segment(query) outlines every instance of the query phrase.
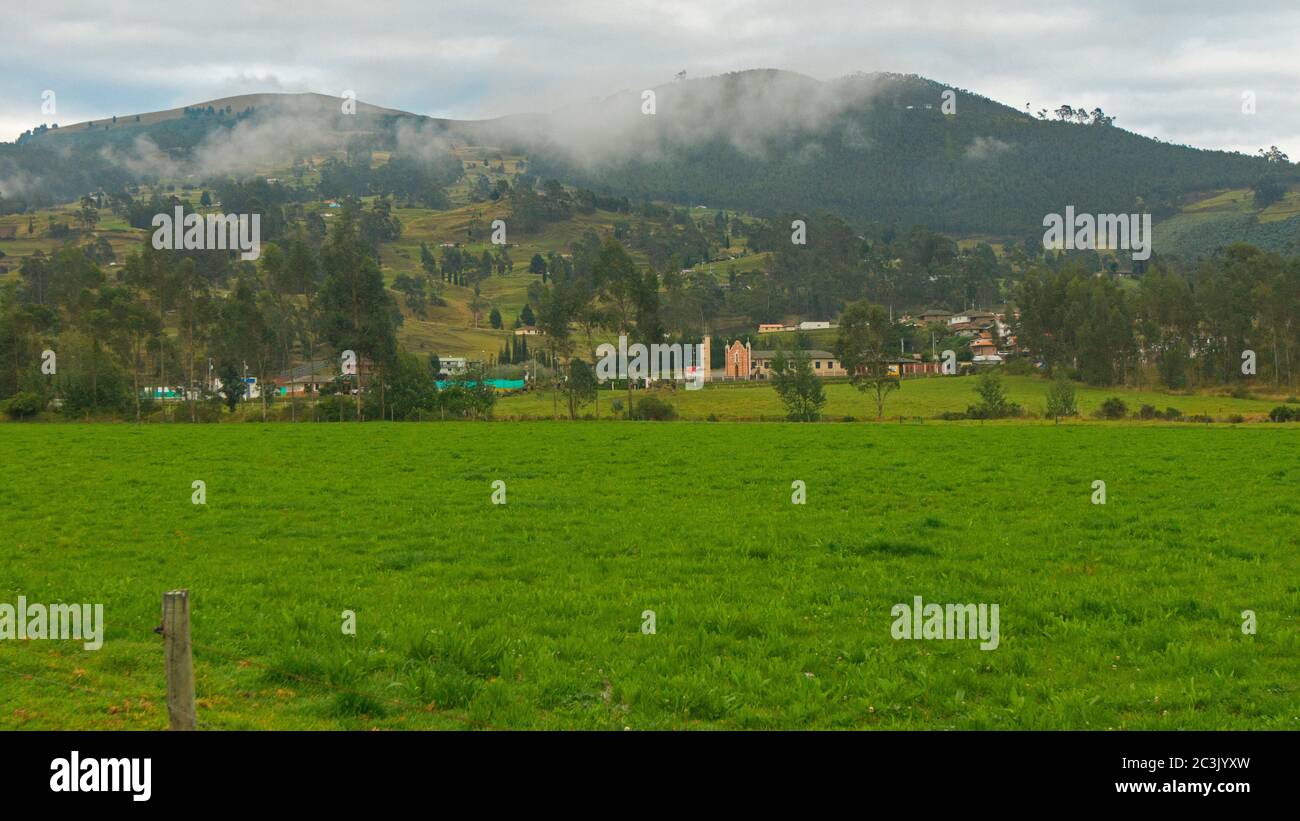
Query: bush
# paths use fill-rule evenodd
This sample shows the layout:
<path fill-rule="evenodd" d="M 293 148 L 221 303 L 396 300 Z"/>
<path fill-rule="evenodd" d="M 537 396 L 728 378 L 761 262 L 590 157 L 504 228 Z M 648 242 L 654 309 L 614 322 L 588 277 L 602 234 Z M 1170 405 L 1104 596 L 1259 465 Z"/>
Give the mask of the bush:
<path fill-rule="evenodd" d="M 1231 396 L 1236 399 L 1251 399 L 1253 397 L 1249 390 L 1244 386 L 1235 386 L 1231 392 Z"/>
<path fill-rule="evenodd" d="M 1144 420 L 1152 420 L 1160 417 L 1160 412 L 1153 405 L 1147 404 L 1143 404 L 1137 412 L 1137 416 Z"/>
<path fill-rule="evenodd" d="M 1164 418 L 1170 421 L 1181 421 L 1183 418 L 1183 414 L 1179 409 L 1172 407 L 1167 407 L 1164 413 Z"/>
<path fill-rule="evenodd" d="M 954 421 L 963 420 L 968 418 L 967 413 L 958 411 L 946 411 L 939 414 L 938 418 L 945 421 Z"/>
<path fill-rule="evenodd" d="M 649 421 L 669 421 L 677 418 L 677 413 L 672 404 L 652 396 L 648 396 L 636 401 L 634 418 Z"/>
<path fill-rule="evenodd" d="M 1074 386 L 1068 381 L 1062 378 L 1054 380 L 1047 393 L 1046 417 L 1057 418 L 1064 416 L 1075 416 L 1078 412 Z"/>
<path fill-rule="evenodd" d="M 1019 405 L 1008 401 L 999 376 L 992 372 L 985 372 L 979 377 L 975 390 L 981 398 L 981 403 L 968 407 L 967 416 L 973 419 L 995 419 L 1022 415 L 1022 410 Z"/>
<path fill-rule="evenodd" d="M 1187 416 L 1185 421 L 1196 423 L 1210 423 L 1214 421 L 1213 417 L 1202 414 Z"/>
<path fill-rule="evenodd" d="M 1112 420 L 1119 419 L 1123 419 L 1127 414 L 1127 406 L 1119 397 L 1112 397 L 1103 401 L 1096 414 L 1099 418 Z"/>
<path fill-rule="evenodd" d="M 316 420 L 322 422 L 355 421 L 356 417 L 355 397 L 339 394 L 334 394 L 323 398 L 318 402 Z"/>
<path fill-rule="evenodd" d="M 30 392 L 19 392 L 2 403 L 4 412 L 12 419 L 19 420 L 35 417 L 44 407 L 44 402 L 38 394 Z"/>
<path fill-rule="evenodd" d="M 1037 375 L 1039 371 L 1032 360 L 1028 358 L 1011 358 L 1005 362 L 1001 369 L 1008 375 L 1019 376 L 1030 376 Z"/>
<path fill-rule="evenodd" d="M 223 410 L 223 404 L 220 398 L 215 396 L 196 403 L 195 414 L 196 421 L 200 423 L 212 423 L 221 421 Z"/>
<path fill-rule="evenodd" d="M 1272 409 L 1269 414 L 1269 419 L 1274 422 L 1288 422 L 1300 420 L 1300 411 L 1282 404 Z"/>
<path fill-rule="evenodd" d="M 133 413 L 134 403 L 129 376 L 121 369 L 106 361 L 102 361 L 94 378 L 87 372 L 76 373 L 63 379 L 61 385 L 61 392 L 64 400 L 61 410 L 68 417 L 78 417 L 91 412 L 109 411 L 122 414 Z"/>
<path fill-rule="evenodd" d="M 1239 414 L 1233 414 L 1227 417 L 1227 422 L 1234 424 L 1239 424 L 1244 422 L 1244 417 Z"/>

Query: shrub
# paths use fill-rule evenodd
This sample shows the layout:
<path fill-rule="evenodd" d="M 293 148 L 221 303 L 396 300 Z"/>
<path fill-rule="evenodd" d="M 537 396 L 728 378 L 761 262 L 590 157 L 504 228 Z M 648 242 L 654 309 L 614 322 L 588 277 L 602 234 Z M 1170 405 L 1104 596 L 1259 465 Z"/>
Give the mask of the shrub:
<path fill-rule="evenodd" d="M 43 409 L 44 403 L 42 399 L 38 394 L 30 392 L 19 392 L 2 403 L 4 412 L 12 419 L 19 420 L 34 417 Z"/>
<path fill-rule="evenodd" d="M 1274 422 L 1288 422 L 1300 420 L 1300 411 L 1284 405 L 1280 405 L 1272 409 L 1269 414 L 1269 419 Z"/>
<path fill-rule="evenodd" d="M 677 418 L 677 413 L 673 405 L 656 397 L 648 396 L 641 399 L 636 403 L 634 417 L 641 420 L 656 421 L 669 421 Z"/>
<path fill-rule="evenodd" d="M 939 414 L 938 418 L 945 421 L 953 421 L 968 419 L 967 413 L 958 411 L 946 411 Z"/>
<path fill-rule="evenodd" d="M 1183 418 L 1183 414 L 1179 409 L 1172 407 L 1167 407 L 1164 413 L 1164 418 L 1171 421 L 1181 421 Z"/>
<path fill-rule="evenodd" d="M 1074 386 L 1067 379 L 1059 378 L 1054 380 L 1047 393 L 1046 416 L 1054 418 L 1077 415 L 1078 411 Z"/>
<path fill-rule="evenodd" d="M 95 379 L 87 372 L 76 373 L 62 380 L 61 387 L 64 400 L 61 410 L 67 416 L 75 418 L 92 411 L 96 412 L 109 411 L 125 414 L 133 411 L 134 406 L 130 378 L 123 370 L 113 365 L 106 359 L 101 361 Z"/>
<path fill-rule="evenodd" d="M 1253 398 L 1251 392 L 1244 386 L 1235 386 L 1231 392 L 1231 396 L 1236 399 L 1249 399 Z"/>
<path fill-rule="evenodd" d="M 1186 421 L 1196 423 L 1210 423 L 1214 421 L 1213 417 L 1202 414 L 1197 414 L 1186 417 Z"/>
<path fill-rule="evenodd" d="M 1138 417 L 1144 420 L 1150 420 L 1158 418 L 1160 416 L 1160 412 L 1153 405 L 1147 404 L 1143 404 L 1137 412 Z"/>
<path fill-rule="evenodd" d="M 1112 397 L 1104 400 L 1096 413 L 1099 418 L 1112 420 L 1125 418 L 1127 412 L 1127 406 L 1119 397 Z"/>
<path fill-rule="evenodd" d="M 999 376 L 992 372 L 985 372 L 978 379 L 975 390 L 981 399 L 981 403 L 968 407 L 966 414 L 970 419 L 994 419 L 1022 415 L 1022 410 L 1019 405 L 1008 401 Z"/>
<path fill-rule="evenodd" d="M 355 421 L 356 417 L 355 398 L 341 394 L 336 394 L 322 398 L 318 403 L 316 419 L 321 422 Z"/>
<path fill-rule="evenodd" d="M 1239 414 L 1233 414 L 1227 417 L 1227 422 L 1234 424 L 1239 424 L 1244 422 L 1244 417 Z"/>
<path fill-rule="evenodd" d="M 1038 374 L 1038 370 L 1031 359 L 1027 358 L 1012 358 L 1003 365 L 1003 370 L 1007 375 L 1022 376 L 1030 376 Z"/>
<path fill-rule="evenodd" d="M 213 397 L 196 402 L 194 417 L 197 423 L 213 423 L 221 421 L 223 410 L 223 405 L 219 397 Z M 188 404 L 178 411 L 177 418 L 189 420 Z M 310 410 L 304 408 L 304 412 L 309 414 Z"/>

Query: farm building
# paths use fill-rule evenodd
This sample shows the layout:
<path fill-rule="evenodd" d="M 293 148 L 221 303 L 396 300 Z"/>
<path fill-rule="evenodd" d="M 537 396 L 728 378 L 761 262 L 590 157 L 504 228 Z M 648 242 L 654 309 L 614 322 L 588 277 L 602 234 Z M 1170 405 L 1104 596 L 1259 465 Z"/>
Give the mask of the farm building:
<path fill-rule="evenodd" d="M 277 395 L 304 395 L 318 393 L 322 387 L 331 383 L 339 374 L 339 366 L 335 360 L 319 360 L 294 367 L 275 375 L 272 380 Z M 365 372 L 367 363 L 363 362 L 361 371 Z"/>
<path fill-rule="evenodd" d="M 937 322 L 947 324 L 952 319 L 953 315 L 951 312 L 933 309 L 929 309 L 920 313 L 917 318 L 920 324 L 924 325 Z"/>
<path fill-rule="evenodd" d="M 936 361 L 929 362 L 923 361 L 917 356 L 910 357 L 900 357 L 889 362 L 889 374 L 901 377 L 919 376 L 930 374 L 941 374 L 940 363 Z"/>
<path fill-rule="evenodd" d="M 773 350 L 753 350 L 751 345 L 736 340 L 725 350 L 724 379 L 731 380 L 764 380 L 771 376 L 772 363 L 778 353 Z M 806 350 L 801 352 L 809 357 L 815 373 L 820 376 L 843 376 L 847 374 L 833 353 L 819 350 Z"/>

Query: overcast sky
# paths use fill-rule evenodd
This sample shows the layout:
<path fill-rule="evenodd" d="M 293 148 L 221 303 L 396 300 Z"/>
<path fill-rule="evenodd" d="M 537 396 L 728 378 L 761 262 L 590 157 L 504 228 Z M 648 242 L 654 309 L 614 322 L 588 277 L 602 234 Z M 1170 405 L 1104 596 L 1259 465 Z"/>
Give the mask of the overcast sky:
<path fill-rule="evenodd" d="M 1019 107 L 1100 106 L 1124 128 L 1173 142 L 1251 152 L 1274 143 L 1300 160 L 1300 4 L 1292 0 L 1094 0 L 1090 2 L 1023 0 L 852 0 L 780 2 L 776 0 L 519 0 L 316 2 L 310 4 L 241 0 L 206 3 L 45 0 L 10 4 L 4 15 L 3 70 L 0 74 L 0 139 L 9 140 L 39 122 L 68 122 L 168 108 L 233 94 L 266 91 L 354 92 L 364 101 L 423 114 L 465 118 L 554 109 L 576 99 L 667 83 L 680 69 L 695 77 L 751 68 L 783 68 L 826 80 L 856 71 L 915 73 Z M 41 114 L 41 95 L 46 88 L 56 92 L 56 116 Z M 1242 94 L 1255 92 L 1256 114 L 1243 114 Z"/>

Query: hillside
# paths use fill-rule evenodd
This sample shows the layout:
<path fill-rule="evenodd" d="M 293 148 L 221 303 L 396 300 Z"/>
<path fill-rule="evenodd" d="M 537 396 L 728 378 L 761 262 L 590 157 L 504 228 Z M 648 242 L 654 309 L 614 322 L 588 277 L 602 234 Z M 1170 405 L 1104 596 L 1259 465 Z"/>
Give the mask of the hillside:
<path fill-rule="evenodd" d="M 953 114 L 943 113 L 945 85 L 924 78 L 889 74 L 857 75 L 827 82 L 778 71 L 751 71 L 658 87 L 654 116 L 641 114 L 641 94 L 626 92 L 587 107 L 550 115 L 541 129 L 518 123 L 518 144 L 531 152 L 534 172 L 621 195 L 748 209 L 763 215 L 828 209 L 860 224 L 877 222 L 906 228 L 916 223 L 953 234 L 1040 235 L 1043 217 L 1072 203 L 1079 212 L 1108 213 L 1150 210 L 1158 217 L 1172 212 L 1187 192 L 1251 185 L 1272 169 L 1261 159 L 1162 143 L 1115 127 L 1040 119 L 968 91 L 955 89 Z"/>
<path fill-rule="evenodd" d="M 1204 257 L 1231 243 L 1244 242 L 1287 255 L 1300 254 L 1300 190 L 1290 190 L 1278 201 L 1261 208 L 1256 204 L 1252 190 L 1238 188 L 1220 190 L 1193 198 L 1174 215 L 1160 223 L 1155 233 L 1155 251 L 1162 255 L 1174 254 L 1191 259 Z"/>
<path fill-rule="evenodd" d="M 131 134 L 137 134 L 151 126 L 166 122 L 184 119 L 188 111 L 212 109 L 215 114 L 229 109 L 233 112 L 272 107 L 308 113 L 341 113 L 344 98 L 315 93 L 259 93 L 232 96 L 209 100 L 177 108 L 121 116 L 113 115 L 104 118 L 63 125 L 45 132 L 49 137 L 64 137 L 98 131 L 102 134 L 110 131 L 123 130 Z M 416 116 L 397 110 L 385 108 L 357 100 L 355 104 L 356 113 L 398 116 Z"/>
<path fill-rule="evenodd" d="M 635 90 L 543 115 L 517 115 L 489 121 L 438 120 L 358 102 L 356 115 L 342 115 L 339 99 L 320 95 L 249 95 L 163 111 L 50 130 L 0 148 L 0 212 L 61 202 L 97 186 L 107 190 L 154 176 L 237 174 L 287 164 L 286 153 L 336 152 L 359 140 L 381 150 L 419 142 L 423 151 L 457 145 L 496 146 L 528 158 L 529 173 L 612 195 L 743 210 L 766 216 L 827 209 L 861 226 L 873 223 L 905 229 L 917 223 L 952 234 L 1023 238 L 1040 234 L 1043 214 L 1059 212 L 1068 204 L 1088 213 L 1151 211 L 1158 219 L 1174 214 L 1190 194 L 1251 186 L 1266 174 L 1278 174 L 1284 183 L 1299 181 L 1293 166 L 1277 169 L 1258 158 L 1167 144 L 1111 126 L 1043 120 L 966 90 L 954 89 L 945 108 L 945 85 L 924 78 L 892 74 L 855 75 L 825 82 L 787 72 L 763 69 L 655 87 L 654 113 L 645 114 L 644 94 Z"/>

